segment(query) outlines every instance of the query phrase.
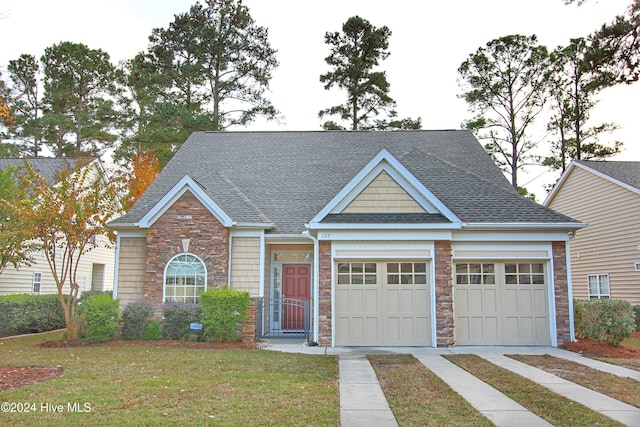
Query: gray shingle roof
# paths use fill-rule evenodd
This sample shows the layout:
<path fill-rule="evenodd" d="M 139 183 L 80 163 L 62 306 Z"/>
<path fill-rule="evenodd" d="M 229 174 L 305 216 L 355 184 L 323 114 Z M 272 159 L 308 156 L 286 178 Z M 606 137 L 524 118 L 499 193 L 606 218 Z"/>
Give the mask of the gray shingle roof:
<path fill-rule="evenodd" d="M 199 183 L 216 203 L 235 221 L 253 223 L 274 223 L 273 233 L 300 233 L 308 222 L 374 157 L 385 148 L 454 213 L 464 221 L 483 223 L 566 223 L 575 221 L 518 195 L 470 131 L 404 131 L 382 132 L 353 131 L 269 132 L 197 132 L 192 134 L 145 193 L 126 215 L 114 221 L 113 226 L 136 223 L 186 174 Z"/>
<path fill-rule="evenodd" d="M 640 190 L 640 162 L 634 161 L 588 161 L 580 160 L 575 162 L 583 165 L 628 185 Z"/>
<path fill-rule="evenodd" d="M 70 158 L 52 158 L 41 157 L 37 158 L 31 158 L 28 160 L 31 167 L 50 183 L 53 183 L 55 176 L 62 170 L 66 168 L 73 168 L 75 164 L 75 160 Z M 24 168 L 24 159 L 20 158 L 0 158 L 0 170 L 4 170 L 11 166 L 17 169 Z"/>

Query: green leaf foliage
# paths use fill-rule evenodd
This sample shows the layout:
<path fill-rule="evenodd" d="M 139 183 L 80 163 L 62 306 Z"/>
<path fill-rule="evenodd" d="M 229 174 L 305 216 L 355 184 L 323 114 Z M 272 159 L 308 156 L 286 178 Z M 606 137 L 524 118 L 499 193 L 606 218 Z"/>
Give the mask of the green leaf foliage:
<path fill-rule="evenodd" d="M 330 55 L 324 59 L 332 70 L 320 76 L 320 80 L 328 91 L 334 86 L 347 92 L 347 100 L 342 104 L 327 108 L 319 112 L 319 117 L 336 116 L 347 122 L 350 129 L 376 129 L 380 130 L 397 128 L 408 129 L 420 129 L 420 119 L 396 119 L 397 113 L 394 109 L 396 104 L 389 94 L 390 86 L 385 72 L 374 69 L 391 54 L 387 51 L 391 32 L 387 26 L 376 28 L 367 20 L 358 16 L 353 16 L 344 23 L 341 32 L 326 32 L 325 43 L 331 46 Z M 340 130 L 348 128 L 331 120 L 323 124 L 324 130 Z M 393 120 L 378 119 L 378 115 L 387 115 Z"/>
<path fill-rule="evenodd" d="M 116 117 L 113 96 L 116 92 L 115 81 L 115 70 L 107 53 L 99 49 L 91 49 L 82 43 L 62 42 L 46 48 L 42 58 L 44 77 L 44 136 L 52 151 L 59 157 L 73 149 L 77 157 L 84 152 L 94 156 L 99 150 L 109 146 L 116 140 L 115 135 L 111 133 L 110 128 L 115 122 Z"/>
<path fill-rule="evenodd" d="M 65 324 L 64 315 L 57 295 L 43 295 L 17 294 L 15 295 L 0 296 L 0 336 L 5 336 L 32 333 L 49 331 L 64 328 Z"/>
<path fill-rule="evenodd" d="M 628 300 L 610 299 L 592 299 L 590 300 L 574 300 L 575 325 L 577 337 L 590 340 L 605 341 L 615 346 L 619 345 L 623 339 L 629 337 L 635 330 L 635 315 L 631 304 Z"/>
<path fill-rule="evenodd" d="M 162 309 L 163 325 L 163 332 L 166 338 L 170 339 L 181 340 L 187 339 L 192 333 L 190 326 L 191 323 L 200 323 L 202 318 L 202 310 L 200 304 L 195 304 L 172 302 L 164 304 Z"/>
<path fill-rule="evenodd" d="M 463 91 L 461 97 L 467 102 L 469 109 L 476 116 L 469 121 L 468 128 L 474 131 L 477 137 L 486 142 L 485 146 L 496 162 L 511 178 L 512 185 L 518 188 L 518 173 L 525 165 L 538 163 L 538 158 L 531 153 L 538 143 L 529 134 L 531 125 L 543 110 L 546 99 L 548 53 L 546 47 L 539 45 L 535 35 L 527 36 L 515 34 L 492 40 L 472 54 L 459 66 L 460 84 Z"/>
<path fill-rule="evenodd" d="M 206 291 L 200 294 L 200 304 L 202 308 L 202 322 L 204 329 L 204 335 L 206 339 L 213 341 L 234 341 L 239 339 L 241 334 L 242 324 L 245 320 L 250 302 L 249 293 L 225 288 Z"/>
<path fill-rule="evenodd" d="M 154 341 L 161 340 L 163 336 L 162 333 L 162 327 L 160 321 L 154 319 L 144 325 L 144 327 L 140 337 L 141 340 L 150 341 Z"/>
<path fill-rule="evenodd" d="M 613 132 L 619 127 L 613 123 L 604 123 L 597 125 L 589 125 L 590 114 L 596 104 L 595 97 L 603 87 L 599 83 L 600 75 L 591 62 L 592 48 L 591 42 L 583 38 L 571 39 L 570 44 L 565 47 L 560 46 L 554 50 L 550 56 L 549 93 L 550 110 L 552 114 L 547 126 L 552 136 L 550 156 L 546 157 L 543 164 L 563 173 L 571 160 L 600 160 L 619 153 L 623 144 L 617 141 L 610 143 L 600 143 L 601 135 Z"/>
<path fill-rule="evenodd" d="M 107 293 L 92 295 L 85 299 L 82 304 L 82 315 L 86 323 L 86 332 L 83 340 L 91 342 L 102 342 L 111 340 L 115 338 L 118 332 L 117 324 L 120 316 L 119 299 L 113 299 L 111 295 Z"/>
<path fill-rule="evenodd" d="M 123 338 L 127 340 L 140 340 L 146 327 L 154 318 L 154 313 L 153 309 L 149 304 L 143 303 L 137 303 L 133 302 L 126 305 L 122 311 L 122 324 L 121 333 Z"/>

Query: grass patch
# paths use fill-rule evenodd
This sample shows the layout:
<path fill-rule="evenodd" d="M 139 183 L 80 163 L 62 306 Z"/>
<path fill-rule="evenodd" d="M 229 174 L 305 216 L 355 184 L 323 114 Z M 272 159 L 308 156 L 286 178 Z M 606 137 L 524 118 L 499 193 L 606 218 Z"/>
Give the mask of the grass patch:
<path fill-rule="evenodd" d="M 594 425 L 603 426 L 621 426 L 621 424 L 565 397 L 561 396 L 534 382 L 495 365 L 475 355 L 448 355 L 444 357 L 495 388 L 504 394 L 555 426 L 564 426 L 568 427 Z"/>
<path fill-rule="evenodd" d="M 63 365 L 64 375 L 60 378 L 1 393 L 1 402 L 34 402 L 39 410 L 42 402 L 65 407 L 64 413 L 0 413 L 0 424 L 19 426 L 44 425 L 135 425 L 144 426 L 167 425 L 231 425 L 340 425 L 337 358 L 330 356 L 315 356 L 256 350 L 222 350 L 177 348 L 146 346 L 105 346 L 66 348 L 41 348 L 36 344 L 53 339 L 56 335 L 39 336 L 0 341 L 1 364 L 6 365 Z M 90 403 L 90 413 L 69 413 L 67 403 Z"/>
<path fill-rule="evenodd" d="M 623 346 L 638 349 L 640 349 L 640 335 L 637 333 L 631 336 L 624 339 L 621 344 Z"/>
<path fill-rule="evenodd" d="M 368 358 L 375 371 L 385 395 L 399 425 L 404 426 L 492 426 L 493 424 L 439 378 L 411 355 L 369 355 Z"/>
<path fill-rule="evenodd" d="M 533 355 L 509 355 L 509 357 L 551 373 L 555 375 L 634 406 L 640 407 L 640 382 L 630 378 L 622 378 L 612 374 L 593 369 L 578 363 L 548 355 L 539 356 Z"/>

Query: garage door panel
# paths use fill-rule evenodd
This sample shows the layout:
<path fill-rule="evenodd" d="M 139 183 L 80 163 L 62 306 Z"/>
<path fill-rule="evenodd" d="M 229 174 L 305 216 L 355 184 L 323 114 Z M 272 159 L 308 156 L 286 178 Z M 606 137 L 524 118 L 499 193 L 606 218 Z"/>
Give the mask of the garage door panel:
<path fill-rule="evenodd" d="M 423 261 L 413 262 L 374 262 L 362 261 L 352 263 L 366 266 L 375 264 L 377 274 L 374 283 L 359 284 L 351 282 L 347 283 L 345 279 L 347 272 L 359 274 L 349 263 L 339 262 L 341 267 L 342 283 L 336 282 L 336 319 L 349 318 L 348 322 L 336 321 L 336 345 L 387 345 L 426 346 L 431 345 L 430 300 L 429 284 L 425 283 L 425 271 L 428 271 Z M 348 327 L 349 331 L 341 330 Z M 388 273 L 386 268 L 390 265 Z"/>
<path fill-rule="evenodd" d="M 490 316 L 484 318 L 484 332 L 483 336 L 484 340 L 493 341 L 499 339 L 500 333 L 499 326 L 500 328 L 500 319 L 496 316 Z"/>
<path fill-rule="evenodd" d="M 543 313 L 548 316 L 548 297 L 546 289 L 534 289 L 532 298 L 533 306 L 532 310 L 536 313 Z"/>
<path fill-rule="evenodd" d="M 541 264 L 539 262 L 487 263 L 470 262 L 455 264 L 456 274 L 454 288 L 454 306 L 456 343 L 460 345 L 490 345 L 531 344 L 546 345 L 550 344 L 549 324 L 548 292 L 546 284 L 540 284 Z M 508 263 L 509 275 L 504 274 Z"/>

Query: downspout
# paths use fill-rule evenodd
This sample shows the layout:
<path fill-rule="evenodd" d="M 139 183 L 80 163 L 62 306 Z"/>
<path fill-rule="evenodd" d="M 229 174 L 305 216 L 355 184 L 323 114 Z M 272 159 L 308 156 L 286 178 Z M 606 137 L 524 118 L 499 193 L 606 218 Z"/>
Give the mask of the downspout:
<path fill-rule="evenodd" d="M 318 238 L 311 235 L 308 224 L 304 226 L 308 229 L 301 233 L 313 241 L 314 247 L 313 277 L 313 340 L 316 344 L 318 342 L 319 324 L 318 316 L 319 304 L 319 253 Z"/>
<path fill-rule="evenodd" d="M 119 268 L 120 246 L 120 235 L 116 233 L 116 246 L 115 257 L 114 268 L 113 287 L 112 294 L 114 300 L 118 297 L 118 282 Z"/>
<path fill-rule="evenodd" d="M 231 230 L 229 230 L 229 233 L 228 258 L 227 287 L 231 289 L 233 287 L 231 286 L 232 260 L 233 237 L 231 231 Z"/>

